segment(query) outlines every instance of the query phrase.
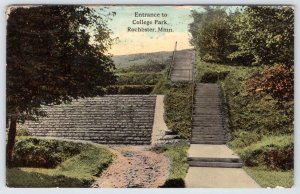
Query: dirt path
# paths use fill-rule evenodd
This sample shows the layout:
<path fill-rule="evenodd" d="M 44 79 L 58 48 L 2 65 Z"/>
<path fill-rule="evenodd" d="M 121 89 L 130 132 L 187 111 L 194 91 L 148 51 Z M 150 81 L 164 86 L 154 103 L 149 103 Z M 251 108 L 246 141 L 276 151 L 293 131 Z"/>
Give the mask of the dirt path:
<path fill-rule="evenodd" d="M 142 188 L 156 188 L 163 185 L 166 180 L 168 176 L 169 160 L 161 154 L 156 153 L 151 151 L 146 151 L 147 147 L 143 146 L 124 146 L 120 147 L 113 147 L 117 156 L 117 159 L 110 165 L 106 171 L 102 173 L 102 176 L 98 178 L 92 187 L 109 188 L 131 188 L 135 187 Z"/>

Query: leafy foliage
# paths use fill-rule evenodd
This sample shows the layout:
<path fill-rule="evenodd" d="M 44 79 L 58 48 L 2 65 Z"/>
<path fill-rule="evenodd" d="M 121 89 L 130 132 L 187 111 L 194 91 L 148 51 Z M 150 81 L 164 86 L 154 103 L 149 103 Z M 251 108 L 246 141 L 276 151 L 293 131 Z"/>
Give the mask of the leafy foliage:
<path fill-rule="evenodd" d="M 225 79 L 229 72 L 230 71 L 217 72 L 213 71 L 211 72 L 205 72 L 202 76 L 200 82 L 205 83 L 215 83 L 221 80 Z"/>
<path fill-rule="evenodd" d="M 273 67 L 269 68 L 260 74 L 254 76 L 247 81 L 246 85 L 247 85 L 246 89 L 248 93 L 248 94 L 253 95 L 258 94 L 262 92 L 269 94 L 275 99 L 279 101 L 279 102 L 284 101 L 289 101 L 293 100 L 294 96 L 294 74 L 293 69 L 285 65 L 278 64 Z"/>
<path fill-rule="evenodd" d="M 91 9 L 83 6 L 70 6 L 62 5 L 48 6 L 17 7 L 10 10 L 7 22 L 7 95 L 6 99 L 7 107 L 7 117 L 10 121 L 7 145 L 7 159 L 9 164 L 12 159 L 12 153 L 15 141 L 17 122 L 23 121 L 27 119 L 35 119 L 41 116 L 45 116 L 45 112 L 40 109 L 41 105 L 59 104 L 79 98 L 90 97 L 104 94 L 104 88 L 111 84 L 115 83 L 116 79 L 113 73 L 114 65 L 110 56 L 105 54 L 111 43 L 110 32 L 106 25 L 105 17 Z"/>
<path fill-rule="evenodd" d="M 160 73 L 146 73 L 142 72 L 136 73 L 129 72 L 127 73 L 118 74 L 118 84 L 121 85 L 154 85 L 160 80 L 163 75 Z"/>
<path fill-rule="evenodd" d="M 118 85 L 114 86 L 111 86 L 107 88 L 106 93 L 109 94 L 150 94 L 154 87 L 153 85 Z"/>
<path fill-rule="evenodd" d="M 106 93 L 111 94 L 150 94 L 155 86 L 162 78 L 166 68 L 167 60 L 159 62 L 155 60 L 148 59 L 143 63 L 139 64 L 135 64 L 121 68 L 117 69 L 117 85 L 114 85 L 107 88 Z M 156 55 L 161 53 L 144 53 L 142 54 L 137 54 L 133 55 L 133 57 L 138 59 L 147 57 L 148 56 Z M 126 55 L 121 58 L 127 58 L 131 59 L 131 55 Z"/>
<path fill-rule="evenodd" d="M 28 116 L 37 116 L 44 115 L 38 109 L 43 104 L 57 104 L 81 97 L 89 97 L 104 94 L 103 88 L 115 82 L 115 78 L 112 72 L 114 65 L 110 57 L 104 54 L 104 53 L 111 43 L 110 32 L 106 25 L 103 17 L 88 7 L 59 5 L 57 6 L 38 6 L 27 8 L 15 8 L 11 10 L 7 23 L 7 110 L 8 116 L 23 116 L 28 119 Z"/>
<path fill-rule="evenodd" d="M 39 142 L 33 146 L 39 150 L 35 153 L 30 153 L 28 154 L 33 158 L 27 157 L 31 162 L 35 163 L 35 159 L 46 157 L 59 159 L 63 157 L 67 157 L 66 160 L 62 161 L 54 168 L 29 168 L 24 164 L 20 163 L 20 167 L 16 168 L 7 168 L 7 186 L 12 187 L 86 187 L 90 187 L 96 178 L 98 176 L 106 169 L 113 160 L 115 156 L 106 148 L 98 145 L 80 143 L 76 142 L 30 138 L 21 138 L 22 145 L 19 148 L 22 153 L 28 153 L 28 149 L 32 146 L 33 142 Z M 45 156 L 46 153 L 51 156 Z M 44 150 L 44 153 L 40 151 Z"/>
<path fill-rule="evenodd" d="M 72 142 L 62 141 L 51 140 L 47 140 L 32 138 L 18 138 L 15 146 L 14 153 L 14 160 L 13 162 L 15 166 L 32 167 L 41 167 L 52 168 L 56 166 L 60 163 L 71 157 L 80 153 L 86 147 L 82 144 L 77 144 Z"/>
<path fill-rule="evenodd" d="M 266 65 L 272 65 L 278 63 L 280 64 L 293 65 L 294 59 L 294 8 L 287 6 L 253 6 L 251 7 L 245 7 L 243 11 L 235 18 L 235 20 L 232 32 L 234 33 L 234 40 L 237 47 L 237 51 L 231 54 L 231 58 L 250 56 L 253 58 L 252 63 L 259 65 L 263 64 Z"/>
<path fill-rule="evenodd" d="M 194 19 L 193 23 L 190 24 L 189 30 L 192 35 L 191 44 L 195 46 L 197 50 L 199 55 L 204 61 L 208 61 L 221 62 L 227 60 L 227 56 L 231 53 L 234 48 L 231 43 L 232 37 L 232 33 L 230 29 L 230 19 L 224 9 L 218 8 L 213 9 L 209 7 L 206 7 L 205 12 L 192 11 L 192 16 Z"/>
<path fill-rule="evenodd" d="M 256 143 L 250 145 L 242 149 L 238 149 L 237 151 L 241 158 L 247 166 L 267 166 L 271 169 L 277 169 L 288 170 L 294 168 L 294 149 L 293 136 L 269 136 Z"/>

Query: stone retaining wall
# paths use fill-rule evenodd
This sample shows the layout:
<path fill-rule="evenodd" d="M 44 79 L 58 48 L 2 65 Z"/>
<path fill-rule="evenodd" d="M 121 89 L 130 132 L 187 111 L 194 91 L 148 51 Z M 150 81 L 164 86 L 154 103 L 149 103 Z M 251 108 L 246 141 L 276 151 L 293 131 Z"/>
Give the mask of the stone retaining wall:
<path fill-rule="evenodd" d="M 48 116 L 39 119 L 39 121 L 28 121 L 24 124 L 28 129 L 31 135 L 38 136 L 61 137 L 71 139 L 92 141 L 96 143 L 107 144 L 132 144 L 136 145 L 143 144 L 150 144 L 153 124 L 156 98 L 156 96 L 152 95 L 107 95 L 109 96 L 81 99 L 74 101 L 70 104 L 65 104 L 42 108 L 47 112 Z"/>

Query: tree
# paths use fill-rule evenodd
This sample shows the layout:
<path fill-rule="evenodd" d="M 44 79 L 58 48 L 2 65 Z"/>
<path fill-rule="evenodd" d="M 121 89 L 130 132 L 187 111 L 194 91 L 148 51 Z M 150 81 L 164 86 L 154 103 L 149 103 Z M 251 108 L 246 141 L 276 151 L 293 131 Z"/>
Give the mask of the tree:
<path fill-rule="evenodd" d="M 40 110 L 41 105 L 47 105 L 60 104 L 65 102 L 69 102 L 73 99 L 103 95 L 106 86 L 113 84 L 117 80 L 112 72 L 114 65 L 110 56 L 105 54 L 111 43 L 110 32 L 106 25 L 106 18 L 89 8 L 81 6 L 70 6 L 60 5 L 58 6 L 39 6 L 27 8 L 15 8 L 10 11 L 7 23 L 7 116 L 10 122 L 7 145 L 7 160 L 11 162 L 15 139 L 17 123 L 25 121 L 27 119 L 35 119 L 41 116 L 45 116 L 45 113 Z"/>
<path fill-rule="evenodd" d="M 206 61 L 223 62 L 228 60 L 227 56 L 232 53 L 234 48 L 231 43 L 232 37 L 230 26 L 231 21 L 229 16 L 223 8 L 217 8 L 205 7 L 205 11 L 203 12 L 192 11 L 192 16 L 194 20 L 189 26 L 189 30 L 192 35 L 191 41 L 190 39 L 191 44 L 195 46 L 201 58 Z"/>
<path fill-rule="evenodd" d="M 238 50 L 231 54 L 231 58 L 251 56 L 252 60 L 252 64 L 259 65 L 269 65 L 280 64 L 293 65 L 294 61 L 294 10 L 292 7 L 284 6 L 276 7 L 278 6 L 255 6 L 253 7 L 246 7 L 242 12 L 235 20 L 234 36 Z"/>

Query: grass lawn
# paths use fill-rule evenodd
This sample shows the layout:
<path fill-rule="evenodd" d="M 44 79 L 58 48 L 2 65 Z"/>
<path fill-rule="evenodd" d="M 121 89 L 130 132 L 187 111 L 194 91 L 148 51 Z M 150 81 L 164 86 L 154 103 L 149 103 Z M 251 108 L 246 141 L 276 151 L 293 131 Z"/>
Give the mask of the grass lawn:
<path fill-rule="evenodd" d="M 171 162 L 171 166 L 170 168 L 168 180 L 166 182 L 163 187 L 168 187 L 172 188 L 179 187 L 185 187 L 184 180 L 185 177 L 188 169 L 187 158 L 187 151 L 189 147 L 189 145 L 185 143 L 179 143 L 181 144 L 166 145 L 153 148 L 153 150 L 159 153 L 163 153 L 166 157 L 168 157 Z"/>
<path fill-rule="evenodd" d="M 104 169 L 107 168 L 114 158 L 114 155 L 105 147 L 92 144 L 87 144 L 82 151 L 78 154 L 64 161 L 54 168 L 39 168 L 23 167 L 7 168 L 7 186 L 10 187 L 89 187 L 93 182 L 97 175 L 98 177 Z"/>
<path fill-rule="evenodd" d="M 244 168 L 249 175 L 261 186 L 264 187 L 269 187 L 274 188 L 277 186 L 288 188 L 292 187 L 294 183 L 294 175 L 293 170 L 283 171 L 279 171 L 267 169 L 259 167 L 244 167 Z"/>

